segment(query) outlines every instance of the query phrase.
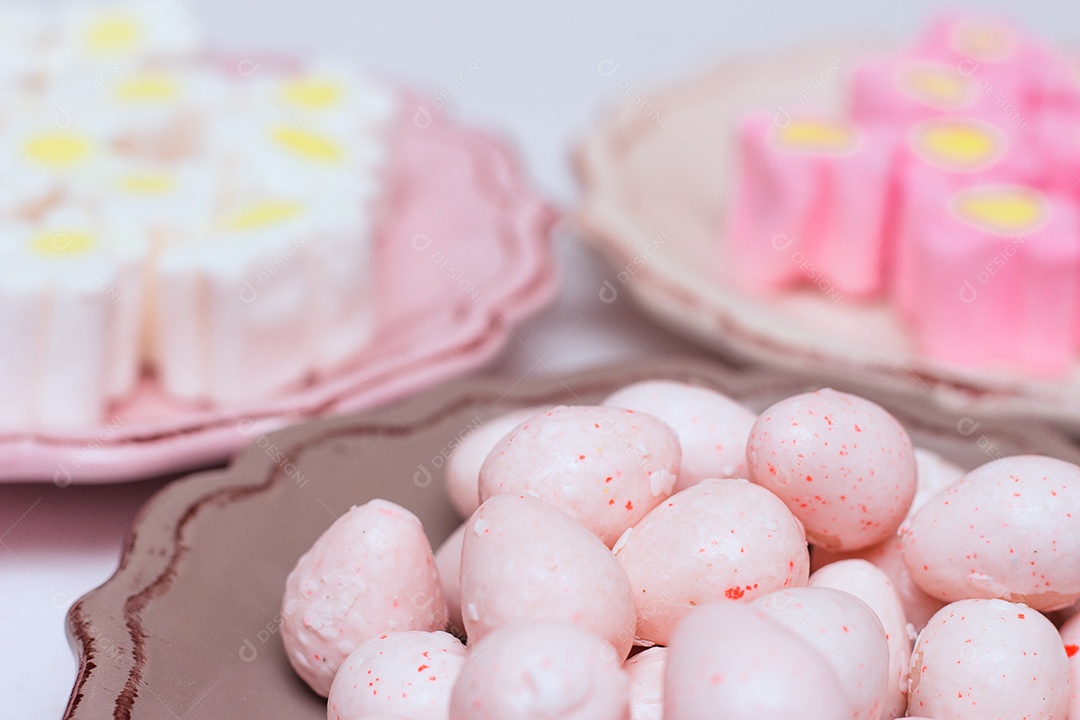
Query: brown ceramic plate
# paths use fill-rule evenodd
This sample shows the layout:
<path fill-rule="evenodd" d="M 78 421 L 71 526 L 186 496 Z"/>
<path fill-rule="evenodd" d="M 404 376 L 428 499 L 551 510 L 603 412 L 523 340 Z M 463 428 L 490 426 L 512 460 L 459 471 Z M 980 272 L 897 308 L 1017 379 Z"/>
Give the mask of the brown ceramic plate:
<path fill-rule="evenodd" d="M 164 488 L 143 509 L 135 522 L 118 571 L 108 582 L 73 605 L 68 618 L 68 631 L 81 663 L 66 718 L 139 718 L 324 719 L 326 702 L 307 689 L 289 668 L 278 633 L 280 600 L 286 575 L 300 555 L 344 510 L 375 497 L 387 498 L 413 510 L 422 519 L 433 543 L 439 543 L 460 521 L 448 502 L 441 473 L 447 453 L 484 419 L 515 407 L 563 403 L 590 403 L 628 382 L 660 376 L 715 387 L 759 409 L 782 397 L 814 387 L 804 377 L 730 368 L 687 359 L 598 370 L 559 380 L 517 382 L 513 379 L 464 380 L 444 385 L 405 402 L 380 410 L 313 422 L 269 435 L 257 435 L 227 470 L 196 475 Z M 1035 422 L 1009 428 L 976 418 L 948 415 L 927 401 L 903 400 L 878 393 L 869 396 L 897 414 L 918 443 L 968 468 L 1000 455 L 1039 452 L 1080 462 L 1080 451 L 1055 430 Z"/>

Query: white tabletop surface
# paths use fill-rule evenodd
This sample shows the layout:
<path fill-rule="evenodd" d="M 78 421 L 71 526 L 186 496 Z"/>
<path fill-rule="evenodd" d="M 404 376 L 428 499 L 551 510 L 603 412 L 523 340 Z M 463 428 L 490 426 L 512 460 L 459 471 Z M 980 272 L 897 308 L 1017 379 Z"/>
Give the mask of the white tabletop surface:
<path fill-rule="evenodd" d="M 448 94 L 447 107 L 460 117 L 508 135 L 523 154 L 537 185 L 566 208 L 574 207 L 576 186 L 566 157 L 576 140 L 631 85 L 648 97 L 649 88 L 694 71 L 719 58 L 753 50 L 767 50 L 856 33 L 903 39 L 940 5 L 926 0 L 854 0 L 810 3 L 793 0 L 636 2 L 564 0 L 463 1 L 442 3 L 329 0 L 186 0 L 187 7 L 205 24 L 216 46 L 232 51 L 277 51 L 351 59 L 437 98 Z M 104 581 L 115 568 L 128 526 L 141 504 L 161 485 L 158 481 L 112 486 L 58 488 L 51 485 L 0 486 L 0 720 L 59 717 L 65 707 L 76 667 L 64 635 L 64 615 L 74 599 Z M 556 304 L 523 327 L 491 370 L 513 377 L 565 372 L 601 363 L 686 348 L 635 313 L 623 296 L 610 305 L 598 301 L 599 288 L 612 274 L 595 255 L 563 239 L 558 250 L 564 286 Z M 1080 10 L 1074 0 L 1033 0 L 1024 4 L 978 3 L 1016 13 L 1035 31 L 1075 47 L 1080 39 Z"/>

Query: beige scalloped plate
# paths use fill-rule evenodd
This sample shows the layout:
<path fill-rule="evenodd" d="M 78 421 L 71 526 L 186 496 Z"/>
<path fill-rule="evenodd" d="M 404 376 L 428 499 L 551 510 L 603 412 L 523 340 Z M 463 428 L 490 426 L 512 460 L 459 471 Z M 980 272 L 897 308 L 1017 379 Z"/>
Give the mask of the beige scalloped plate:
<path fill-rule="evenodd" d="M 1080 362 L 1062 379 L 1046 380 L 1007 371 L 977 370 L 943 363 L 917 354 L 895 311 L 884 303 L 858 303 L 805 291 L 765 300 L 740 293 L 727 281 L 722 260 L 726 207 L 732 195 L 735 162 L 732 132 L 737 116 L 751 107 L 778 114 L 808 102 L 834 108 L 843 98 L 845 69 L 852 67 L 861 53 L 848 49 L 819 49 L 725 64 L 687 82 L 646 95 L 647 103 L 621 107 L 584 141 L 576 157 L 584 193 L 578 221 L 587 239 L 606 254 L 615 270 L 600 295 L 628 290 L 643 309 L 672 328 L 725 355 L 781 369 L 812 372 L 824 382 L 855 391 L 879 386 L 906 395 L 930 397 L 939 407 L 1005 418 L 1038 416 L 1080 432 Z"/>

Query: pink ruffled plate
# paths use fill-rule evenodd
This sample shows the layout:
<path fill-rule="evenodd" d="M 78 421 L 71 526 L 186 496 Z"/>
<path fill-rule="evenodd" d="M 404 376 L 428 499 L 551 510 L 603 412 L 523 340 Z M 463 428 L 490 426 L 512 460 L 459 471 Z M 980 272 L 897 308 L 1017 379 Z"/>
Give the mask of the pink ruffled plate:
<path fill-rule="evenodd" d="M 59 484 L 123 481 L 169 474 L 220 464 L 253 437 L 297 421 L 375 406 L 469 370 L 491 358 L 510 337 L 511 327 L 544 305 L 554 295 L 555 277 L 550 237 L 557 217 L 551 207 L 530 190 L 507 146 L 490 136 L 434 115 L 416 123 L 410 111 L 404 111 L 393 133 L 393 149 L 376 241 L 375 277 L 378 330 L 368 349 L 339 371 L 295 387 L 254 405 L 224 410 L 181 403 L 166 395 L 152 378 L 145 378 L 136 392 L 115 407 L 101 427 L 78 434 L 55 435 L 40 433 L 0 435 L 0 481 L 50 481 Z"/>
<path fill-rule="evenodd" d="M 584 194 L 579 220 L 586 237 L 608 256 L 615 269 L 601 292 L 601 300 L 627 290 L 645 311 L 697 341 L 724 354 L 786 370 L 811 371 L 825 383 L 858 391 L 876 387 L 904 394 L 931 398 L 939 407 L 997 417 L 1042 417 L 1080 431 L 1080 362 L 1062 379 L 1043 379 L 1005 370 L 981 370 L 949 364 L 919 355 L 895 311 L 885 303 L 859 303 L 806 290 L 767 301 L 740 293 L 726 280 L 720 257 L 735 165 L 733 134 L 736 116 L 750 108 L 763 109 L 779 118 L 810 102 L 832 107 L 844 100 L 844 74 L 863 53 L 851 44 L 726 64 L 682 84 L 647 94 L 647 103 L 621 107 L 585 140 L 576 157 Z"/>

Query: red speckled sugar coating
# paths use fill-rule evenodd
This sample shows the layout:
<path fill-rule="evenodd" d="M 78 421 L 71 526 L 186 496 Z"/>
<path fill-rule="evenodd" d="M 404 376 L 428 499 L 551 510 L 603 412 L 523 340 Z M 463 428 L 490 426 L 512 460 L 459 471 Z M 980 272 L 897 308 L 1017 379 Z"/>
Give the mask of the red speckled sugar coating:
<path fill-rule="evenodd" d="M 654 415 L 669 425 L 678 436 L 682 451 L 680 467 L 675 488 L 677 492 L 708 478 L 747 478 L 745 451 L 748 436 L 757 416 L 742 405 L 716 391 L 674 381 L 656 380 L 636 383 L 618 390 L 601 403 L 606 406 L 626 408 Z"/>
<path fill-rule="evenodd" d="M 336 520 L 299 560 L 288 576 L 282 604 L 282 637 L 288 658 L 298 674 L 320 695 L 327 696 L 335 673 L 347 655 L 366 640 L 384 633 L 406 630 L 441 630 L 446 623 L 447 611 L 430 545 L 419 520 L 409 511 L 393 503 L 378 499 L 354 508 Z"/>
<path fill-rule="evenodd" d="M 825 389 L 784 399 L 763 412 L 754 425 L 746 450 L 751 480 L 777 494 L 804 525 L 809 542 L 835 550 L 853 550 L 879 543 L 895 533 L 911 504 L 916 488 L 916 468 L 911 441 L 902 425 L 878 405 L 853 395 Z"/>
<path fill-rule="evenodd" d="M 643 650 L 625 662 L 623 668 L 627 672 L 630 684 L 630 720 L 662 720 L 664 671 L 666 666 L 667 648 L 657 646 Z"/>
<path fill-rule="evenodd" d="M 855 558 L 862 559 L 874 564 L 888 576 L 900 598 L 907 618 L 917 632 L 923 628 L 931 616 L 944 606 L 945 602 L 927 595 L 913 580 L 903 560 L 901 549 L 902 539 L 898 534 L 882 542 L 860 550 L 844 552 L 834 552 L 819 546 L 811 549 L 811 573 L 838 560 Z M 962 477 L 964 471 L 936 454 L 921 448 L 915 448 L 918 483 L 916 494 L 907 515 L 909 519 L 930 497 Z"/>
<path fill-rule="evenodd" d="M 376 714 L 395 715 L 412 720 L 445 720 L 449 710 L 450 695 L 467 653 L 465 647 L 454 637 L 444 632 L 411 631 L 385 634 L 368 640 L 347 656 L 335 677 L 329 694 L 327 720 L 355 720 Z"/>
<path fill-rule="evenodd" d="M 514 410 L 505 414 L 489 419 L 464 438 L 451 453 L 446 463 L 445 481 L 450 499 L 455 508 L 462 517 L 468 518 L 480 504 L 479 493 L 479 473 L 485 459 L 497 442 L 523 422 L 542 410 L 534 407 Z"/>
<path fill-rule="evenodd" d="M 524 622 L 502 627 L 474 646 L 453 690 L 449 720 L 629 720 L 628 681 L 614 649 L 600 638 L 574 625 L 552 622 Z"/>
<path fill-rule="evenodd" d="M 487 499 L 466 523 L 461 562 L 461 599 L 464 622 L 470 644 L 481 640 L 499 627 L 525 620 L 563 621 L 577 624 L 607 640 L 617 649 L 620 662 L 627 656 L 633 643 L 635 610 L 629 580 L 608 548 L 579 523 L 551 505 L 532 497 L 503 494 Z"/>
<path fill-rule="evenodd" d="M 832 588 L 850 593 L 864 602 L 875 612 L 884 630 L 889 653 L 888 670 L 888 684 L 883 698 L 883 717 L 901 716 L 905 713 L 912 641 L 901 601 L 887 575 L 869 562 L 859 559 L 848 559 L 833 563 L 811 574 L 807 587 Z"/>
<path fill-rule="evenodd" d="M 876 614 L 866 603 L 850 593 L 830 588 L 804 587 L 777 591 L 754 601 L 751 605 L 800 636 L 818 651 L 830 665 L 840 680 L 853 711 L 850 717 L 856 720 L 879 720 L 888 684 L 889 653 L 885 632 Z"/>
<path fill-rule="evenodd" d="M 1070 700 L 1068 718 L 1080 718 L 1080 614 L 1076 614 L 1063 624 L 1060 633 L 1070 668 Z"/>
<path fill-rule="evenodd" d="M 448 628 L 456 635 L 464 635 L 464 626 L 461 611 L 461 588 L 460 575 L 462 548 L 465 528 L 464 523 L 451 534 L 435 552 L 435 559 L 444 596 L 447 603 L 448 615 Z"/>
<path fill-rule="evenodd" d="M 763 611 L 732 603 L 714 603 L 694 609 L 674 630 L 668 652 L 664 691 L 664 720 L 809 720 L 836 720 L 852 717 L 852 709 L 845 696 L 840 679 L 818 651 L 792 631 L 766 616 Z"/>
<path fill-rule="evenodd" d="M 535 416 L 519 426 L 497 444 L 483 464 L 480 475 L 481 501 L 500 493 L 531 494 L 556 506 L 587 527 L 611 547 L 625 529 L 636 523 L 672 492 L 680 462 L 680 446 L 674 431 L 654 416 L 622 409 L 591 406 L 561 406 Z"/>
<path fill-rule="evenodd" d="M 1015 456 L 987 462 L 932 498 L 906 523 L 903 532 L 902 556 L 914 580 L 927 594 L 947 601 L 969 598 L 1000 598 L 1021 602 L 1043 611 L 1065 608 L 1080 597 L 1080 466 L 1043 456 Z"/>
<path fill-rule="evenodd" d="M 908 712 L 951 720 L 1041 720 L 1067 717 L 1069 696 L 1067 658 L 1061 639 L 1053 625 L 1040 613 L 1023 604 L 997 600 L 971 599 L 950 604 L 936 614 L 919 635 L 912 657 Z"/>
<path fill-rule="evenodd" d="M 746 602 L 779 588 L 806 585 L 809 569 L 809 557 L 802 529 L 795 518 L 773 494 L 744 480 L 707 480 L 670 497 L 621 538 L 614 553 L 630 579 L 637 608 L 637 634 L 642 642 L 666 644 L 676 623 L 694 607 L 713 601 Z"/>

